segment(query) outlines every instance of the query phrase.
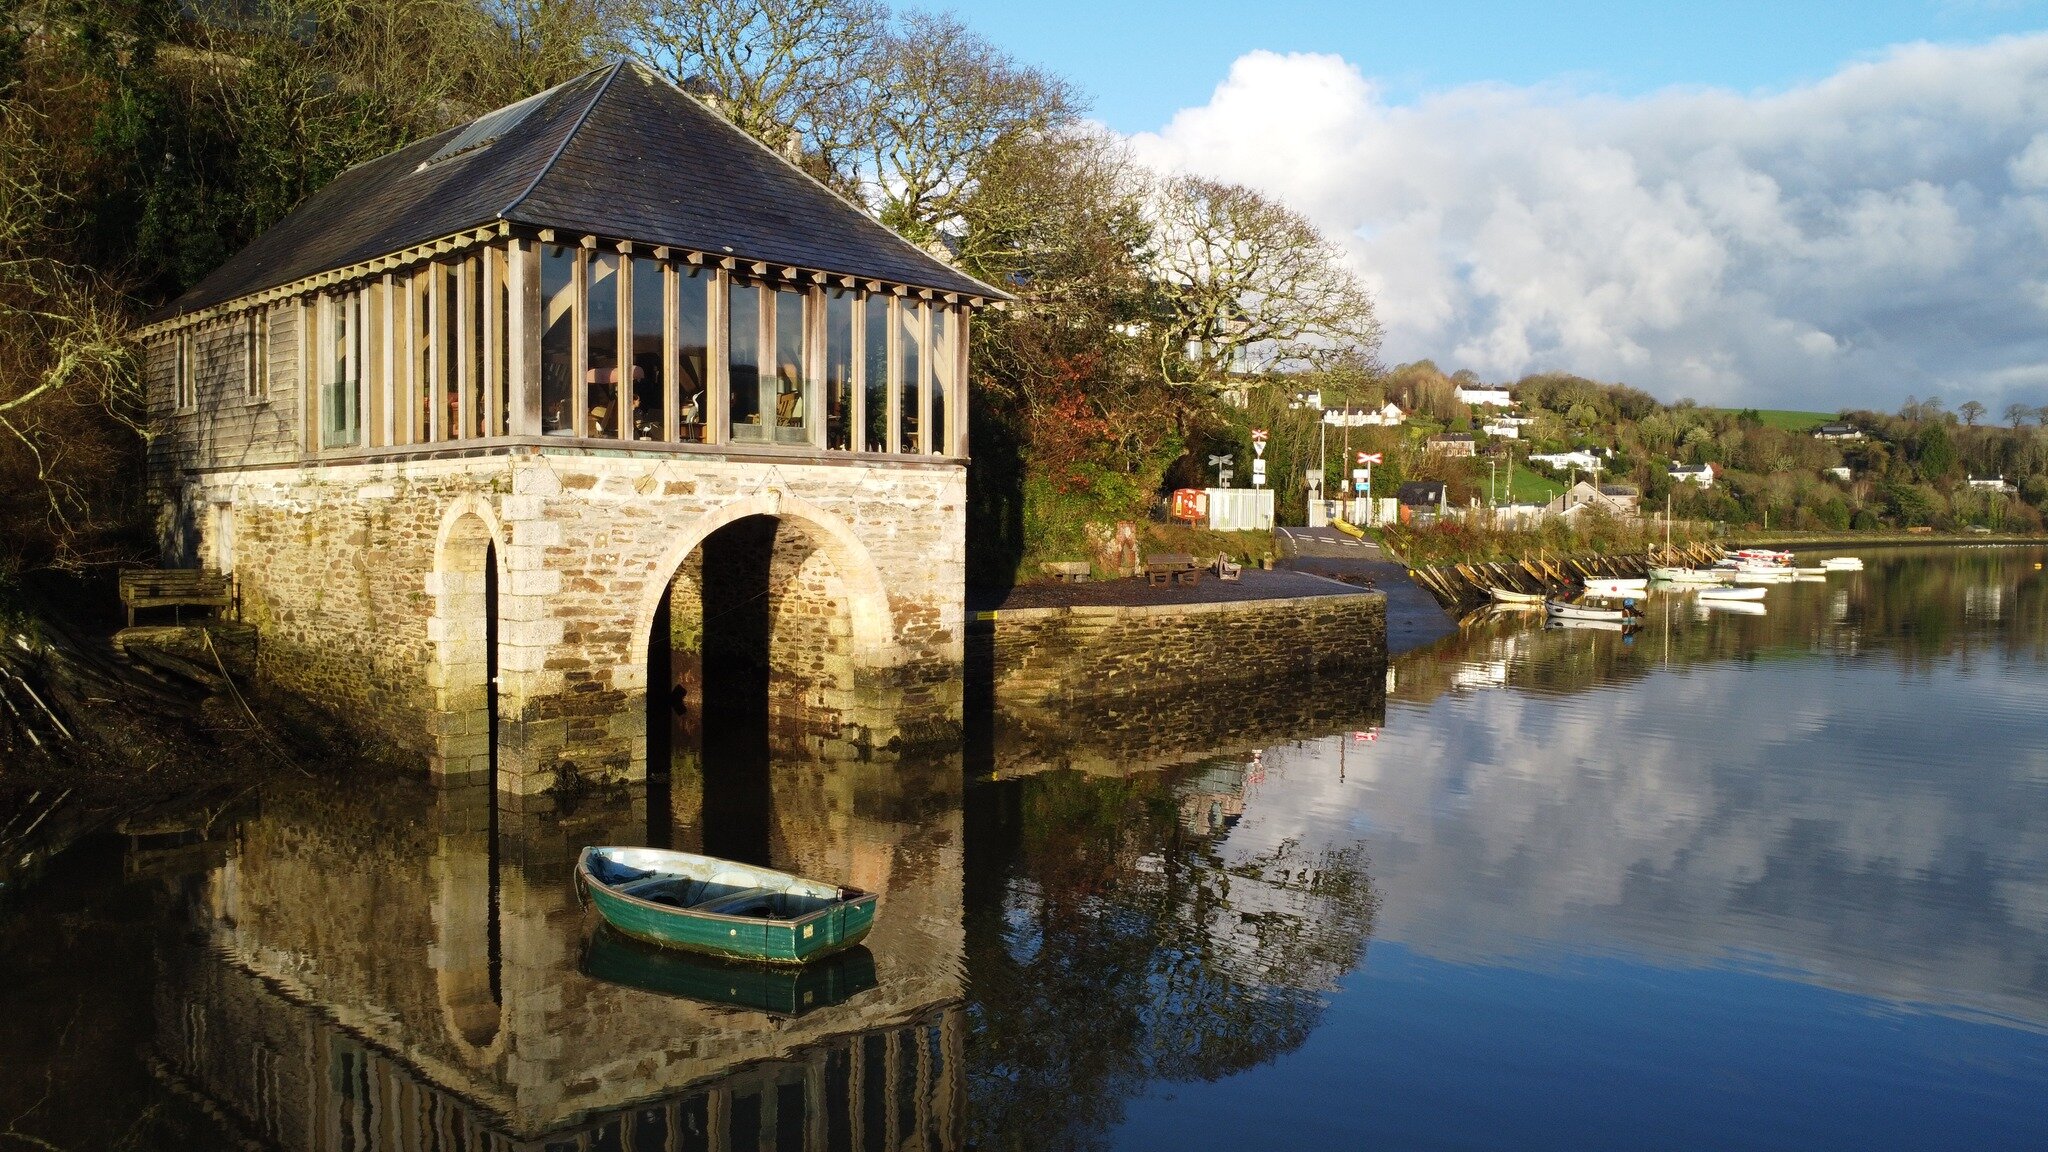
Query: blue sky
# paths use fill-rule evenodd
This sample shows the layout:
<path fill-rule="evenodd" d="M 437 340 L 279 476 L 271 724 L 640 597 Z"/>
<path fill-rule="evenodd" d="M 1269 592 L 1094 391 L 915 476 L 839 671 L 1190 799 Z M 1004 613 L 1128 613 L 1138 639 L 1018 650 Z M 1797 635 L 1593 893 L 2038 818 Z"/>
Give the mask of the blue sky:
<path fill-rule="evenodd" d="M 1748 92 L 1819 81 L 1846 64 L 1911 41 L 1967 42 L 2048 28 L 2048 3 L 2043 0 L 1838 0 L 1832 3 L 1715 0 L 1705 3 L 1531 0 L 1519 3 L 1436 0 L 1430 3 L 1304 3 L 1291 0 L 1132 2 L 1121 0 L 973 0 L 944 6 L 1019 59 L 1049 68 L 1077 84 L 1090 97 L 1095 115 L 1120 133 L 1157 129 L 1178 109 L 1203 103 L 1236 58 L 1252 50 L 1335 53 L 1386 86 L 1388 98 L 1399 103 L 1429 91 L 1475 83 L 1564 84 L 1580 90 L 1632 95 L 1670 86 L 1717 86 Z"/>
<path fill-rule="evenodd" d="M 1560 370 L 1637 385 L 1663 398 L 1783 408 L 1896 407 L 1908 396 L 2048 405 L 2048 0 L 1957 0 L 1656 4 L 1594 0 L 1327 6 L 1291 2 L 1144 4 L 1047 0 L 959 5 L 956 14 L 1014 56 L 1068 77 L 1146 164 L 1254 186 L 1302 212 L 1338 243 L 1377 298 L 1388 364 L 1427 357 L 1495 381 Z"/>

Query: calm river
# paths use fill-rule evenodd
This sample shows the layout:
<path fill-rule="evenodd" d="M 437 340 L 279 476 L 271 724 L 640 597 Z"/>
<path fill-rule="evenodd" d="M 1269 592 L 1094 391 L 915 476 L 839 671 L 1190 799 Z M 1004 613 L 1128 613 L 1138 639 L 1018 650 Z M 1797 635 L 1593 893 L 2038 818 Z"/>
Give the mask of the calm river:
<path fill-rule="evenodd" d="M 205 811 L 162 813 L 80 848 L 0 918 L 0 1148 L 570 1149 L 1809 1149 L 2048 1148 L 2048 549 L 1873 551 L 1865 571 L 1770 589 L 1764 615 L 1701 610 L 1690 596 L 1653 596 L 1635 634 L 1546 629 L 1526 618 L 1479 621 L 1371 677 L 1113 709 L 997 718 L 961 755 L 905 765 L 789 760 L 740 785 L 684 756 L 669 787 L 544 819 L 495 813 L 485 797 L 403 781 L 352 790 L 296 773 Z M 885 893 L 865 949 L 796 980 L 654 955 L 595 931 L 568 883 L 575 848 L 589 842 L 650 842 L 743 855 Z"/>

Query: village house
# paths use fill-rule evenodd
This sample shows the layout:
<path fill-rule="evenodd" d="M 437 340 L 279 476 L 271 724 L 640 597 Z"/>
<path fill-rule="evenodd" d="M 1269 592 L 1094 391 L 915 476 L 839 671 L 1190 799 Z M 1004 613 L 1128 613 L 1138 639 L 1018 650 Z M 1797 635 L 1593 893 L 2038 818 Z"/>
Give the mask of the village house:
<path fill-rule="evenodd" d="M 1430 523 L 1447 512 L 1447 485 L 1440 481 L 1411 481 L 1399 484 L 1394 498 L 1397 505 L 1399 523 Z"/>
<path fill-rule="evenodd" d="M 2017 487 L 2002 476 L 1996 477 L 1967 477 L 1966 484 L 1972 490 L 1992 492 L 2007 495 L 2017 495 L 2018 491 Z"/>
<path fill-rule="evenodd" d="M 1596 473 L 1602 469 L 1602 460 L 1593 450 L 1579 449 L 1561 453 L 1531 454 L 1526 458 L 1529 463 L 1544 465 L 1561 472 L 1569 470 Z"/>
<path fill-rule="evenodd" d="M 1519 439 L 1519 426 L 1515 423 L 1507 421 L 1494 421 L 1483 425 L 1481 430 L 1490 437 L 1506 439 Z"/>
<path fill-rule="evenodd" d="M 1476 455 L 1476 441 L 1472 433 L 1446 433 L 1431 436 L 1427 439 L 1425 450 L 1430 453 L 1436 453 L 1452 457 L 1468 457 Z"/>
<path fill-rule="evenodd" d="M 1842 422 L 1828 422 L 1817 427 L 1812 434 L 1817 439 L 1832 441 L 1858 441 L 1865 438 L 1864 432 L 1853 425 Z"/>
<path fill-rule="evenodd" d="M 644 701 L 650 689 L 694 707 L 702 694 L 755 684 L 774 716 L 820 736 L 881 743 L 890 724 L 957 719 L 964 580 L 967 331 L 974 312 L 1006 297 L 896 235 L 642 65 L 624 60 L 347 171 L 154 317 L 141 332 L 152 439 L 147 470 L 166 561 L 232 573 L 244 616 L 261 630 L 264 673 L 424 753 L 443 776 L 489 771 L 507 792 L 544 790 L 564 764 L 633 780 L 644 776 L 653 730 Z"/>
<path fill-rule="evenodd" d="M 1714 464 L 1685 465 L 1673 460 L 1667 474 L 1671 479 L 1696 485 L 1702 488 L 1712 488 L 1716 477 L 1716 470 Z"/>
<path fill-rule="evenodd" d="M 1638 493 L 1633 487 L 1622 485 L 1597 486 L 1586 481 L 1578 481 L 1545 505 L 1545 515 L 1574 520 L 1589 509 L 1623 520 L 1634 520 L 1638 514 Z"/>
<path fill-rule="evenodd" d="M 1515 404 L 1511 392 L 1506 388 L 1484 387 L 1468 387 L 1460 385 L 1455 387 L 1454 396 L 1458 402 L 1470 405 L 1489 407 L 1511 407 Z"/>
<path fill-rule="evenodd" d="M 1389 402 L 1378 409 L 1349 407 L 1325 409 L 1322 418 L 1326 425 L 1344 427 L 1398 426 L 1404 423 L 1406 418 L 1404 411 L 1396 404 Z"/>

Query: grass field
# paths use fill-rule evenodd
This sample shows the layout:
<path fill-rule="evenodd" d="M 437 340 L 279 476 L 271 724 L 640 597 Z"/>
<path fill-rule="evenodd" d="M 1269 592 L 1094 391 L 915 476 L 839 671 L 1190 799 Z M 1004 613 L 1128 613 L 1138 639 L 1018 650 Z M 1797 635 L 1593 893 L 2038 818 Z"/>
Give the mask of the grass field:
<path fill-rule="evenodd" d="M 1838 419 L 1835 413 L 1812 412 L 1788 410 L 1757 410 L 1758 415 L 1766 426 L 1792 432 L 1809 432 L 1820 425 Z M 1736 414 L 1745 410 L 1724 408 L 1716 410 Z"/>

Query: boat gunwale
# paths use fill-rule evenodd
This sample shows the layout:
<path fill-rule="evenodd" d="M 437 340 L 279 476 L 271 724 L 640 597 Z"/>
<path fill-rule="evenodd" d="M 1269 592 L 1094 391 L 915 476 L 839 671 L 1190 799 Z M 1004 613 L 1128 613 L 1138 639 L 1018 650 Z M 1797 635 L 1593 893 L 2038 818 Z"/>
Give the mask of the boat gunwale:
<path fill-rule="evenodd" d="M 588 860 L 598 849 L 594 846 L 584 848 L 577 861 L 577 876 L 585 885 L 603 889 L 608 895 L 666 915 L 687 915 L 695 919 L 727 921 L 735 923 L 797 926 L 826 915 L 834 910 L 877 899 L 878 894 L 844 886 L 837 886 L 842 896 L 818 910 L 796 918 L 743 916 L 719 912 L 702 912 L 647 900 L 622 891 L 592 875 L 588 867 Z M 800 880 L 805 878 L 771 869 L 757 869 Z"/>

